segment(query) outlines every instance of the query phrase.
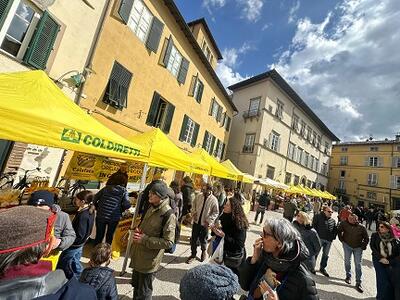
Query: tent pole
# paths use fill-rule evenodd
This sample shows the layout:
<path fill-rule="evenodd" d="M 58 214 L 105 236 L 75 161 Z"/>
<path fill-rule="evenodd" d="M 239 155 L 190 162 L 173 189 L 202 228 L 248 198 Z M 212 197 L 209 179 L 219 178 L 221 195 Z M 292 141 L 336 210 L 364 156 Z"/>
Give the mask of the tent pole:
<path fill-rule="evenodd" d="M 133 235 L 132 232 L 135 228 L 134 227 L 136 218 L 137 218 L 139 211 L 140 204 L 141 192 L 144 190 L 145 186 L 146 178 L 148 170 L 148 165 L 149 164 L 145 163 L 143 169 L 140 185 L 139 190 L 139 194 L 136 205 L 135 210 L 135 212 L 132 220 L 131 225 L 128 231 L 128 242 L 123 264 L 122 269 L 120 275 L 123 276 L 126 272 L 127 265 L 129 256 L 130 256 L 130 251 L 132 244 L 132 239 Z"/>

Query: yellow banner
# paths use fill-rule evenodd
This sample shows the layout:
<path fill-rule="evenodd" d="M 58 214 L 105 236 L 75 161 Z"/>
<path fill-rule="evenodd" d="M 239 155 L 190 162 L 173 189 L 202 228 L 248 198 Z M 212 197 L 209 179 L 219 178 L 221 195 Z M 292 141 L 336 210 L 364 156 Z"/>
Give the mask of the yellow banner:
<path fill-rule="evenodd" d="M 85 153 L 75 152 L 68 167 L 65 175 L 67 178 L 85 180 L 97 180 L 103 182 L 107 181 L 110 175 L 118 171 L 122 163 L 114 160 L 109 159 L 105 157 Z M 130 161 L 126 163 L 128 166 L 128 175 L 129 177 L 128 182 L 140 182 L 144 165 L 144 163 L 138 162 L 134 162 Z"/>

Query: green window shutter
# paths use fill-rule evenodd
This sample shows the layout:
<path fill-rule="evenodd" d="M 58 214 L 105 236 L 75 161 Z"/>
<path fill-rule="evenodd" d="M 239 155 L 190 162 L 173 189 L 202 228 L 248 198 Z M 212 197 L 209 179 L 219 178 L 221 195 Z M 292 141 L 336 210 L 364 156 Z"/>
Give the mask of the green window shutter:
<path fill-rule="evenodd" d="M 121 0 L 121 3 L 118 12 L 119 15 L 125 24 L 127 24 L 129 20 L 130 14 L 133 6 L 134 0 Z"/>
<path fill-rule="evenodd" d="M 173 45 L 173 40 L 171 35 L 169 39 L 168 38 L 167 46 L 163 60 L 163 61 L 165 68 L 168 64 L 168 63 L 171 53 Z"/>
<path fill-rule="evenodd" d="M 111 72 L 110 77 L 106 91 L 103 101 L 118 109 L 122 109 L 123 107 L 127 107 L 127 97 L 130 84 L 132 77 L 132 73 L 120 64 L 118 62 L 114 62 L 113 68 Z"/>
<path fill-rule="evenodd" d="M 209 111 L 209 115 L 212 116 L 213 106 L 214 108 L 214 102 L 215 102 L 214 98 L 213 98 L 210 105 Z"/>
<path fill-rule="evenodd" d="M 171 125 L 174 112 L 175 108 L 175 106 L 169 103 L 167 104 L 165 115 L 166 113 L 165 120 L 165 121 L 161 129 L 165 134 L 168 134 L 170 130 Z"/>
<path fill-rule="evenodd" d="M 193 134 L 191 144 L 192 147 L 195 147 L 197 141 L 199 129 L 199 124 L 197 123 L 195 123 L 194 131 Z"/>
<path fill-rule="evenodd" d="M 190 86 L 188 95 L 190 96 L 194 96 L 195 86 L 196 88 L 196 83 L 198 79 L 198 75 L 194 76 L 192 76 L 192 78 Z"/>
<path fill-rule="evenodd" d="M 226 146 L 224 142 L 222 145 L 221 158 L 220 156 L 221 161 L 224 157 L 225 146 Z"/>
<path fill-rule="evenodd" d="M 158 110 L 161 99 L 160 100 L 160 95 L 156 92 L 154 92 L 152 101 L 150 107 L 147 117 L 146 122 L 146 124 L 150 126 L 154 126 L 156 121 L 157 115 Z"/>
<path fill-rule="evenodd" d="M 225 111 L 222 115 L 221 120 L 221 125 L 219 126 L 224 127 L 226 123 L 226 120 L 227 116 Z"/>
<path fill-rule="evenodd" d="M 185 141 L 185 136 L 188 120 L 189 119 L 187 115 L 184 115 L 184 116 L 181 129 L 179 139 L 181 141 Z"/>
<path fill-rule="evenodd" d="M 204 88 L 204 84 L 199 80 L 200 84 L 198 94 L 196 96 L 196 101 L 199 103 L 201 103 L 201 101 L 203 93 Z"/>
<path fill-rule="evenodd" d="M 127 100 L 129 88 L 131 81 L 132 77 L 132 73 L 125 68 L 121 66 L 122 67 L 121 72 L 119 83 L 119 102 L 120 108 L 125 107 L 126 109 L 127 105 Z"/>
<path fill-rule="evenodd" d="M 0 0 L 0 29 L 1 29 L 8 14 L 10 8 L 13 2 L 13 0 Z"/>
<path fill-rule="evenodd" d="M 30 43 L 24 58 L 24 62 L 38 69 L 45 69 L 49 57 L 52 50 L 60 28 L 60 25 L 51 17 L 47 11 L 45 11 L 42 16 L 36 29 L 32 39 Z"/>
<path fill-rule="evenodd" d="M 215 142 L 216 139 L 214 135 L 213 137 L 212 135 L 211 146 L 209 150 L 209 154 L 212 155 L 213 153 Z"/>
<path fill-rule="evenodd" d="M 208 131 L 206 129 L 203 140 L 203 144 L 202 148 L 205 149 L 206 149 L 208 137 L 209 135 Z"/>
<path fill-rule="evenodd" d="M 148 37 L 146 43 L 146 47 L 153 52 L 156 53 L 158 50 L 159 45 L 164 26 L 164 25 L 158 18 L 154 17 L 153 17 L 151 26 Z"/>
<path fill-rule="evenodd" d="M 180 67 L 180 68 L 177 79 L 179 83 L 184 84 L 185 82 L 189 67 L 189 62 L 186 58 L 182 57 L 182 61 Z"/>
<path fill-rule="evenodd" d="M 228 115 L 227 117 L 225 130 L 226 129 L 228 132 L 230 129 L 231 119 Z"/>
<path fill-rule="evenodd" d="M 218 156 L 217 153 L 218 155 L 218 150 L 220 145 L 220 141 L 218 138 L 217 141 L 214 153 L 213 154 L 215 157 L 219 157 Z"/>
<path fill-rule="evenodd" d="M 216 119 L 218 123 L 221 122 L 222 119 L 223 107 L 219 105 L 218 108 L 217 117 Z"/>

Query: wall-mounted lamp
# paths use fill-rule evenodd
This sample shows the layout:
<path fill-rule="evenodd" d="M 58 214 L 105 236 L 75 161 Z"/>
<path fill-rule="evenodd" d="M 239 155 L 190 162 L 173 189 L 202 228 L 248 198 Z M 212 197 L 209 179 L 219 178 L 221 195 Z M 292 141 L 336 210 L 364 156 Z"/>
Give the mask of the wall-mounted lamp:
<path fill-rule="evenodd" d="M 83 72 L 81 72 L 77 70 L 73 70 L 66 72 L 60 76 L 56 81 L 55 79 L 55 83 L 58 84 L 64 85 L 62 82 L 63 79 L 69 85 L 77 88 L 79 88 L 86 79 L 86 77 L 90 76 L 92 74 L 96 74 L 96 73 L 92 68 L 86 67 L 85 67 Z M 72 73 L 77 73 L 66 79 L 64 79 L 67 75 L 71 74 Z"/>

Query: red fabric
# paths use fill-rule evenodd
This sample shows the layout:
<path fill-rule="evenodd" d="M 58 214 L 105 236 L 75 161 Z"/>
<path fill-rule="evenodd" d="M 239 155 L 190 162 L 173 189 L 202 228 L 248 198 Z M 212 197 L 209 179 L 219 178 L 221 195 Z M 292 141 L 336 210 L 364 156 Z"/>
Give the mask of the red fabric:
<path fill-rule="evenodd" d="M 392 225 L 392 230 L 394 235 L 396 238 L 400 238 L 400 227 L 396 226 L 396 224 L 392 224 L 391 227 Z"/>
<path fill-rule="evenodd" d="M 344 209 L 343 208 L 339 214 L 339 217 L 340 221 L 345 221 L 347 220 L 349 215 L 351 214 L 351 210 Z"/>
<path fill-rule="evenodd" d="M 4 275 L 0 279 L 1 280 L 9 280 L 22 277 L 37 277 L 42 276 L 52 271 L 52 265 L 50 261 L 40 261 L 36 264 L 24 265 L 13 266 L 7 269 Z"/>

